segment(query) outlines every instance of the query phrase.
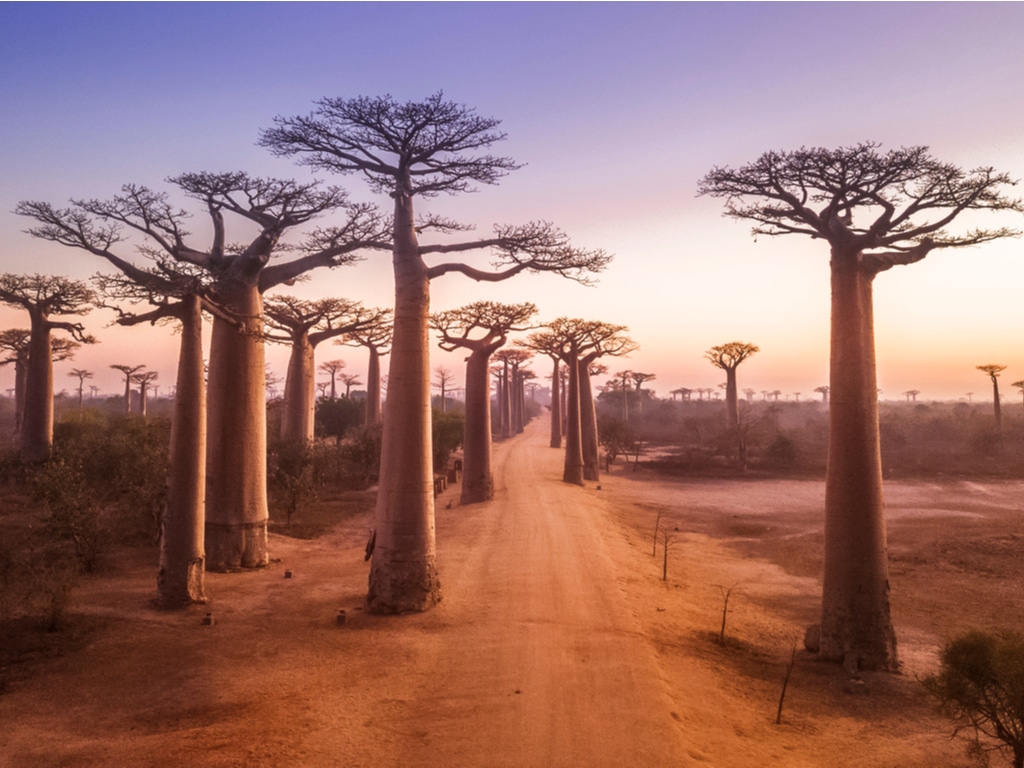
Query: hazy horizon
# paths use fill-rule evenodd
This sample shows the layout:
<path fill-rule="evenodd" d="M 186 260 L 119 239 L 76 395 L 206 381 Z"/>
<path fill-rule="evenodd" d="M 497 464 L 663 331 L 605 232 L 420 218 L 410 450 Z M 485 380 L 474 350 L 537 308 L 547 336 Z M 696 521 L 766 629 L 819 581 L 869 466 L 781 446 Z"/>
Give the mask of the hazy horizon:
<path fill-rule="evenodd" d="M 69 198 L 109 198 L 130 182 L 174 192 L 163 180 L 183 172 L 243 170 L 255 175 L 307 179 L 309 172 L 256 146 L 257 134 L 278 115 L 306 114 L 317 97 L 391 94 L 402 102 L 438 92 L 501 122 L 509 138 L 491 149 L 526 166 L 476 194 L 420 200 L 419 207 L 475 226 L 482 237 L 496 224 L 548 219 L 567 232 L 577 245 L 612 252 L 616 258 L 592 289 L 547 274 L 484 285 L 450 275 L 432 285 L 433 309 L 450 309 L 477 299 L 536 303 L 541 321 L 570 315 L 626 325 L 641 348 L 628 359 L 607 361 L 611 373 L 626 368 L 657 374 L 645 387 L 665 397 L 676 388 L 717 387 L 725 378 L 702 357 L 710 346 L 738 339 L 762 348 L 739 369 L 739 386 L 820 400 L 813 388 L 828 384 L 829 273 L 827 245 L 799 236 L 753 239 L 746 224 L 724 218 L 722 200 L 696 197 L 697 181 L 714 166 L 743 165 L 768 150 L 846 146 L 871 139 L 886 148 L 927 144 L 936 158 L 968 168 L 985 165 L 1024 178 L 1024 104 L 1014 97 L 1024 76 L 1024 61 L 1017 53 L 1024 8 L 1017 4 L 686 3 L 682 4 L 2 4 L 0 15 L 0 272 L 62 274 L 82 279 L 108 268 L 101 259 L 28 236 L 29 220 L 12 213 L 21 199 L 65 205 Z M 1020 400 L 1012 382 L 1024 379 L 1024 349 L 1017 338 L 1024 241 L 1013 239 L 974 248 L 933 252 L 924 262 L 881 274 L 874 290 L 879 385 L 884 400 L 902 400 L 904 390 L 919 389 L 918 400 L 991 400 L 991 384 L 977 364 L 1006 364 L 999 384 L 1004 401 Z M 110 364 L 142 364 L 159 372 L 161 388 L 173 384 L 177 345 L 171 327 L 107 328 L 113 313 L 96 310 L 83 321 L 101 342 L 55 368 L 55 389 L 73 391 L 72 367 L 92 370 L 99 390 L 115 395 L 121 375 Z M 341 296 L 379 307 L 391 304 L 390 258 L 370 253 L 361 265 L 316 273 L 289 291 L 304 296 Z M 365 379 L 365 351 L 322 344 L 316 360 L 340 358 Z M 360 178 L 317 175 L 387 209 L 388 199 L 372 196 Z M 434 348 L 432 363 L 452 367 L 461 386 L 464 356 Z M 0 306 L 0 328 L 28 327 L 24 312 Z M 283 378 L 287 348 L 268 349 L 271 370 Z M 984 225 L 1021 227 L 1020 215 L 987 216 Z M 0 391 L 13 387 L 13 368 L 0 367 Z M 544 358 L 533 365 L 542 382 L 551 365 Z"/>

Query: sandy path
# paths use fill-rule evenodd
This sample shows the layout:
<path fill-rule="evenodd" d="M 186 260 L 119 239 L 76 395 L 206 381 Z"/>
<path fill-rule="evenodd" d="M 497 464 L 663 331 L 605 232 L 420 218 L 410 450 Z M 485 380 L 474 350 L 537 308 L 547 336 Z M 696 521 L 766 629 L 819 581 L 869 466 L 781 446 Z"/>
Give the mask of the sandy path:
<path fill-rule="evenodd" d="M 652 648 L 617 581 L 615 546 L 622 538 L 612 528 L 594 492 L 560 482 L 562 453 L 546 446 L 547 432 L 537 420 L 522 437 L 498 447 L 495 464 L 496 498 L 489 504 L 458 508 L 447 514 L 458 515 L 457 531 L 439 530 L 444 566 L 445 603 L 439 614 L 456 629 L 442 640 L 434 669 L 436 676 L 421 689 L 413 706 L 423 730 L 431 733 L 429 758 L 413 748 L 398 761 L 405 764 L 543 766 L 681 765 L 682 743 Z"/>

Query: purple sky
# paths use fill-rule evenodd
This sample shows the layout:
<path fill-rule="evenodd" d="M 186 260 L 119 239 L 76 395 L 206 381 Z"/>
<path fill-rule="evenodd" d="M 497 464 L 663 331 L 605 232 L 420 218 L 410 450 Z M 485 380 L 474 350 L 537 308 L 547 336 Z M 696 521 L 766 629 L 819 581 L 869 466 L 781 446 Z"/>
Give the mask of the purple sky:
<path fill-rule="evenodd" d="M 240 170 L 262 175 L 303 177 L 307 172 L 254 146 L 258 132 L 276 116 L 306 113 L 317 97 L 384 94 L 406 101 L 438 91 L 501 120 L 510 138 L 496 150 L 527 165 L 495 186 L 466 197 L 432 199 L 430 208 L 488 231 L 493 223 L 553 220 L 583 246 L 605 248 L 617 257 L 596 288 L 586 289 L 545 274 L 482 287 L 452 275 L 434 285 L 434 308 L 450 308 L 478 298 L 536 302 L 544 319 L 566 314 L 627 324 L 642 350 L 621 365 L 658 374 L 653 390 L 716 386 L 721 376 L 701 357 L 704 349 L 733 339 L 757 343 L 763 351 L 743 365 L 740 387 L 808 393 L 827 380 L 828 256 L 823 244 L 798 238 L 754 242 L 744 224 L 721 218 L 721 201 L 695 198 L 696 182 L 714 165 L 742 165 L 767 150 L 880 141 L 886 147 L 925 143 L 939 159 L 971 167 L 984 164 L 1024 177 L 1022 4 L 839 3 L 703 4 L 575 3 L 2 4 L 0 11 L 0 271 L 61 273 L 84 278 L 103 267 L 100 261 L 23 235 L 29 222 L 10 213 L 20 199 L 62 203 L 71 197 L 110 197 L 127 181 L 164 189 L 163 179 L 188 170 Z M 973 366 L 993 362 L 1009 365 L 1002 381 L 1024 380 L 1024 352 L 1019 337 L 1023 242 L 1016 240 L 965 251 L 935 253 L 923 263 L 881 275 L 875 291 L 880 385 L 888 398 L 913 387 L 925 398 L 989 397 L 987 381 Z M 57 369 L 58 389 L 72 366 L 89 368 L 103 392 L 119 391 L 113 363 L 146 364 L 172 382 L 175 341 L 167 329 L 105 329 L 110 314 L 95 311 L 86 322 L 103 341 Z M 388 257 L 378 255 L 359 266 L 317 275 L 296 290 L 307 295 L 338 295 L 386 306 L 391 295 Z M 355 373 L 366 367 L 359 351 L 322 348 L 319 358 L 343 357 Z M 0 308 L 0 328 L 25 325 L 20 313 Z M 331 179 L 370 199 L 358 177 Z M 274 349 L 269 360 L 283 374 L 285 352 Z M 13 386 L 13 371 L 0 368 L 0 389 Z M 436 358 L 458 370 L 459 356 Z"/>

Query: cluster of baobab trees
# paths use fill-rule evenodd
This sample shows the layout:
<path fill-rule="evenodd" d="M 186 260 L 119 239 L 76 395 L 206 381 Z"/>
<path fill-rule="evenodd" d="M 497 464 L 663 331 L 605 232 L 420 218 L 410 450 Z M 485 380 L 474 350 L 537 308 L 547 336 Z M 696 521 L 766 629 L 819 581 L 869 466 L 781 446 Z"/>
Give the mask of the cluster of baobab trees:
<path fill-rule="evenodd" d="M 296 341 L 302 357 L 315 345 L 297 320 L 270 320 L 262 294 L 316 269 L 350 265 L 364 252 L 389 251 L 394 269 L 395 300 L 391 316 L 389 389 L 383 417 L 383 449 L 367 607 L 380 613 L 425 610 L 441 598 L 435 551 L 430 436 L 430 283 L 454 272 L 482 282 L 504 280 L 524 271 L 547 271 L 584 283 L 610 261 L 606 253 L 576 247 L 550 222 L 496 226 L 490 237 L 458 240 L 465 226 L 438 215 L 416 216 L 415 200 L 495 183 L 518 167 L 512 159 L 488 154 L 504 137 L 497 121 L 437 95 L 401 104 L 390 97 L 322 98 L 308 115 L 279 118 L 259 135 L 262 147 L 321 172 L 359 175 L 373 192 L 390 197 L 391 212 L 352 202 L 340 187 L 227 173 L 187 173 L 168 180 L 209 218 L 211 241 L 197 244 L 168 194 L 130 183 L 109 200 L 75 200 L 63 210 L 43 202 L 23 201 L 17 212 L 38 222 L 31 234 L 102 257 L 119 271 L 104 289 L 108 297 L 153 304 L 151 311 L 123 314 L 126 323 L 176 318 L 182 329 L 171 468 L 172 505 L 166 518 L 165 543 L 175 525 L 181 540 L 163 547 L 161 577 L 179 582 L 166 592 L 194 600 L 202 595 L 180 582 L 200 578 L 204 563 L 219 570 L 266 564 L 265 431 L 262 346 L 267 324 Z M 740 168 L 715 167 L 698 183 L 697 192 L 724 199 L 726 216 L 752 222 L 755 236 L 803 235 L 828 243 L 831 275 L 830 430 L 826 495 L 825 568 L 818 650 L 850 667 L 896 668 L 898 662 L 890 609 L 879 443 L 872 298 L 872 283 L 881 272 L 922 260 L 934 249 L 973 246 L 1018 234 L 1010 227 L 951 229 L 963 212 L 1023 212 L 1022 202 L 1005 194 L 1012 180 L 991 168 L 963 169 L 934 159 L 923 146 L 881 151 L 877 144 L 865 143 L 845 148 L 769 152 Z M 589 374 L 598 357 L 624 355 L 634 346 L 620 325 L 561 318 L 530 334 L 522 345 L 552 360 L 556 388 L 561 365 L 568 371 L 564 479 L 575 483 L 599 476 Z M 486 396 L 487 359 L 511 330 L 525 326 L 529 306 L 483 308 L 433 320 L 446 345 L 467 347 L 467 413 L 488 411 L 470 400 Z M 81 337 L 81 325 L 48 320 L 83 304 L 49 306 L 32 316 L 33 356 L 50 356 L 49 331 L 56 326 Z M 757 347 L 718 348 L 712 363 L 726 371 L 731 420 L 735 419 L 735 367 Z M 204 313 L 213 316 L 208 388 L 203 386 L 200 320 Z M 320 216 L 330 219 L 282 254 L 281 237 Z M 234 247 L 228 220 L 254 226 L 257 234 Z M 139 236 L 151 261 L 141 267 L 121 250 L 137 251 L 125 233 Z M 483 463 L 466 478 L 486 498 L 490 482 Z M 467 263 L 460 257 L 482 250 L 491 254 L 490 270 Z M 288 418 L 303 426 L 308 415 L 297 411 Z M 18 294 L 0 281 L 4 301 Z"/>
<path fill-rule="evenodd" d="M 379 378 L 371 369 L 391 350 L 376 521 L 376 542 L 366 606 L 373 612 L 423 610 L 441 599 L 435 557 L 430 436 L 429 285 L 450 272 L 485 281 L 505 280 L 523 271 L 551 272 L 582 282 L 609 263 L 605 252 L 574 247 L 565 234 L 548 222 L 496 226 L 492 236 L 453 242 L 451 236 L 469 229 L 448 218 L 415 215 L 415 198 L 466 192 L 478 184 L 491 184 L 518 167 L 511 159 L 487 154 L 486 149 L 504 138 L 496 121 L 436 94 L 418 102 L 399 103 L 389 97 L 320 100 L 310 115 L 276 119 L 259 141 L 273 153 L 329 173 L 356 174 L 394 203 L 390 212 L 350 200 L 346 190 L 318 182 L 257 178 L 244 172 L 180 174 L 167 180 L 207 221 L 211 236 L 203 243 L 186 227 L 193 212 L 176 206 L 169 193 L 131 182 L 109 199 L 73 199 L 64 209 L 42 201 L 22 201 L 16 212 L 35 221 L 30 235 L 101 258 L 117 271 L 102 280 L 98 290 L 126 324 L 175 320 L 181 329 L 159 581 L 160 598 L 170 605 L 204 599 L 203 572 L 267 564 L 266 420 L 264 386 L 264 341 L 269 337 L 292 344 L 286 392 L 286 434 L 298 440 L 311 438 L 313 349 L 325 338 L 338 334 L 371 350 L 368 408 L 379 407 Z M 79 314 L 99 298 L 87 285 L 62 278 L 7 276 L 0 286 L 0 299 L 24 306 L 32 319 L 29 376 L 37 363 L 42 374 L 25 393 L 52 393 L 50 332 L 58 327 L 86 342 L 82 325 L 50 318 Z M 354 264 L 365 253 L 390 252 L 394 269 L 395 303 L 389 310 L 370 310 L 341 299 L 307 302 L 263 295 L 313 270 Z M 23 436 L 38 436 L 37 446 L 22 437 L 22 456 L 28 461 L 46 461 L 52 438 L 52 404 L 48 428 L 27 430 L 30 415 L 47 411 L 26 404 Z M 214 319 L 205 380 L 201 329 L 204 315 Z M 316 219 L 330 222 L 305 230 L 300 242 L 285 247 L 282 238 Z M 458 257 L 475 252 L 489 254 L 492 269 L 480 269 Z"/>

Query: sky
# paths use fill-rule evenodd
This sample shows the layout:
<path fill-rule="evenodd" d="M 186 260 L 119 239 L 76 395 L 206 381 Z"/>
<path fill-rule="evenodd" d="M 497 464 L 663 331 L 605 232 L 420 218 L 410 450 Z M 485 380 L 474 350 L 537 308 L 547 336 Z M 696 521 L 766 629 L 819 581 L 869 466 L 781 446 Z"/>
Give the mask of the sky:
<path fill-rule="evenodd" d="M 12 213 L 20 200 L 65 204 L 71 198 L 110 198 L 127 182 L 173 192 L 164 179 L 184 172 L 243 170 L 258 176 L 307 179 L 310 172 L 257 146 L 257 137 L 276 117 L 307 114 L 317 98 L 390 95 L 405 102 L 438 92 L 500 121 L 508 138 L 492 150 L 525 165 L 494 186 L 420 202 L 418 208 L 474 225 L 481 238 L 496 224 L 554 221 L 580 247 L 605 249 L 615 259 L 593 288 L 542 273 L 484 286 L 452 274 L 432 284 L 432 308 L 440 311 L 481 299 L 538 304 L 540 322 L 565 315 L 626 325 L 640 350 L 608 367 L 655 373 L 648 387 L 662 396 L 679 387 L 716 387 L 725 378 L 702 355 L 711 346 L 739 340 L 761 347 L 739 370 L 739 386 L 809 397 L 828 380 L 829 277 L 827 245 L 801 236 L 753 239 L 748 223 L 723 217 L 723 200 L 696 196 L 698 181 L 715 166 L 742 166 L 769 150 L 847 146 L 871 139 L 888 148 L 925 144 L 938 159 L 970 168 L 987 165 L 1024 179 L 1023 4 L 1014 3 L 469 3 L 0 3 L 0 272 L 61 274 L 83 280 L 105 267 L 97 257 L 30 237 L 30 221 Z M 916 388 L 920 399 L 991 399 L 991 386 L 977 364 L 1007 365 L 1000 382 L 1007 398 L 1024 375 L 1020 292 L 1024 279 L 1024 240 L 1012 239 L 974 248 L 934 251 L 924 262 L 883 273 L 875 282 L 875 312 L 879 386 L 886 400 Z M 122 391 L 113 364 L 148 365 L 165 387 L 173 383 L 177 343 L 170 328 L 111 328 L 111 312 L 97 309 L 83 320 L 100 342 L 56 367 L 57 389 L 74 390 L 71 367 L 91 369 L 101 393 Z M 305 297 L 338 296 L 388 307 L 393 295 L 389 256 L 371 252 L 359 265 L 314 273 L 291 291 Z M 344 358 L 347 372 L 366 375 L 363 350 L 322 345 L 317 360 Z M 357 177 L 317 177 L 350 189 L 353 198 L 388 206 Z M 434 350 L 432 361 L 463 375 L 462 356 Z M 23 312 L 0 307 L 0 329 L 28 325 Z M 271 370 L 283 377 L 288 350 L 274 346 L 267 352 Z M 1020 214 L 1004 214 L 981 223 L 1024 228 Z M 0 392 L 13 386 L 13 369 L 0 367 Z"/>

